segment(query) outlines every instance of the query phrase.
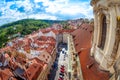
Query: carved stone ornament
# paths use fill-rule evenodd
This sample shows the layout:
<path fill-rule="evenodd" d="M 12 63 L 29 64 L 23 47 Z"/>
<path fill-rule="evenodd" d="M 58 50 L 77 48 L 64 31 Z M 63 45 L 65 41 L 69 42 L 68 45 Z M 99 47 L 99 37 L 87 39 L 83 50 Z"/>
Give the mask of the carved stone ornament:
<path fill-rule="evenodd" d="M 94 5 L 99 1 L 101 0 L 91 0 L 90 4 L 93 6 Z"/>
<path fill-rule="evenodd" d="M 120 39 L 120 17 L 117 17 L 117 23 L 116 32 L 115 41 L 113 49 L 111 56 L 112 59 L 115 60 L 116 58 L 119 45 Z M 113 61 L 113 63 L 111 65 L 115 62 Z"/>

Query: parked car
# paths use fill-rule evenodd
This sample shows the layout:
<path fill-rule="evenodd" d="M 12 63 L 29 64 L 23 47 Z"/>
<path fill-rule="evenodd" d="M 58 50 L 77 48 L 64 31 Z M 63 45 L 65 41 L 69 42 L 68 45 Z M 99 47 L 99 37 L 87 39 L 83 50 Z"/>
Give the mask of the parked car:
<path fill-rule="evenodd" d="M 66 71 L 64 70 L 60 70 L 61 73 L 64 73 Z"/>
<path fill-rule="evenodd" d="M 64 73 L 60 73 L 58 74 L 64 76 Z"/>
<path fill-rule="evenodd" d="M 64 51 L 61 52 L 64 54 Z"/>
<path fill-rule="evenodd" d="M 65 70 L 65 68 L 63 67 L 59 68 L 62 70 Z"/>
<path fill-rule="evenodd" d="M 66 67 L 63 65 L 61 65 L 61 67 Z"/>
<path fill-rule="evenodd" d="M 59 74 L 59 79 L 62 80 L 64 80 L 64 76 L 60 75 Z"/>
<path fill-rule="evenodd" d="M 59 79 L 57 80 L 64 80 L 64 78 L 59 77 Z"/>
<path fill-rule="evenodd" d="M 59 78 L 64 78 L 64 76 L 63 75 L 59 75 Z"/>

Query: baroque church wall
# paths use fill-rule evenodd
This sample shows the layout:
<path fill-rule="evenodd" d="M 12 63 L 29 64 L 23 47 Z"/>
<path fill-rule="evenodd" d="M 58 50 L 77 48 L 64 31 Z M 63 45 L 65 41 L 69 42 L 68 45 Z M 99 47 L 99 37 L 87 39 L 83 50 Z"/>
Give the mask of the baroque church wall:
<path fill-rule="evenodd" d="M 116 66 L 117 68 L 119 64 L 120 65 L 119 59 L 120 57 L 120 0 L 92 0 L 91 3 L 92 7 L 93 5 L 94 15 L 94 32 L 91 51 L 91 56 L 95 56 L 94 57 L 99 64 L 100 64 L 100 68 L 104 70 L 110 71 L 110 73 L 114 73 L 116 71 L 115 68 Z M 120 69 L 119 67 L 118 69 Z"/>

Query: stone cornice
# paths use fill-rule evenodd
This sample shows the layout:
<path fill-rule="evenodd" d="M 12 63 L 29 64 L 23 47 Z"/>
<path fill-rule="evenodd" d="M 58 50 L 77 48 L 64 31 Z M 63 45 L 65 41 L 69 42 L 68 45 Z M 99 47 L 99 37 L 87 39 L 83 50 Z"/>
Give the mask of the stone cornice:
<path fill-rule="evenodd" d="M 109 9 L 107 7 L 100 5 L 98 7 L 94 7 L 94 13 L 102 12 L 103 10 L 107 11 Z"/>
<path fill-rule="evenodd" d="M 116 5 L 120 6 L 120 0 L 116 0 L 112 1 L 109 1 L 108 3 L 108 7 L 115 6 Z"/>
<path fill-rule="evenodd" d="M 110 2 L 108 5 L 108 7 L 112 7 L 116 5 L 116 3 Z"/>
<path fill-rule="evenodd" d="M 91 0 L 90 4 L 91 4 L 92 7 L 94 5 L 99 1 L 101 0 Z"/>

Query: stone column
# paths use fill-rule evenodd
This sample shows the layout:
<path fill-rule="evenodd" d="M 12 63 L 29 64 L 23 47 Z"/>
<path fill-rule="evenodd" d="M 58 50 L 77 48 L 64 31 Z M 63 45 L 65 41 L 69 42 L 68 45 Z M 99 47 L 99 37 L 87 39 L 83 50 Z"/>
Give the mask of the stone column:
<path fill-rule="evenodd" d="M 116 14 L 115 5 L 114 4 L 110 4 L 109 8 L 110 6 L 109 10 L 110 14 L 110 24 L 109 28 L 110 26 L 109 31 L 109 36 L 107 41 L 105 41 L 109 44 L 106 45 L 105 56 L 107 60 L 107 68 L 110 68 L 113 61 L 111 58 L 111 55 L 114 53 L 112 53 L 115 41 L 116 31 L 115 33 L 116 23 L 116 16 L 117 18 Z M 103 64 L 104 62 L 105 57 L 103 60 Z"/>
<path fill-rule="evenodd" d="M 115 80 L 120 80 L 117 78 L 120 78 L 120 56 L 117 61 L 116 61 L 114 66 L 115 72 Z"/>
<path fill-rule="evenodd" d="M 95 52 L 95 48 L 97 40 L 97 36 L 98 28 L 97 22 L 98 24 L 98 17 L 97 12 L 94 12 L 94 29 L 93 38 L 91 51 L 91 56 L 93 56 Z"/>

